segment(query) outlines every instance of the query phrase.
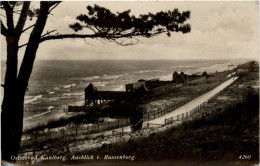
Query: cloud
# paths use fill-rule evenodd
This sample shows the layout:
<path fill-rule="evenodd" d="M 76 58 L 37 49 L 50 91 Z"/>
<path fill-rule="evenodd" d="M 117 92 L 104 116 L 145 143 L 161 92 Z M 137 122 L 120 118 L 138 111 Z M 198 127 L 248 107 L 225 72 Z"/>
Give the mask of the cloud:
<path fill-rule="evenodd" d="M 76 21 L 76 16 L 87 11 L 85 5 L 97 3 L 110 9 L 114 12 L 130 9 L 132 14 L 138 15 L 144 13 L 150 12 L 154 13 L 163 10 L 163 11 L 177 8 L 181 11 L 186 10 L 191 10 L 191 17 L 188 21 L 191 25 L 192 29 L 190 33 L 186 34 L 178 33 L 172 33 L 172 37 L 168 37 L 164 34 L 158 36 L 153 38 L 139 38 L 143 42 L 133 46 L 124 47 L 119 46 L 114 43 L 108 42 L 103 43 L 98 40 L 88 39 L 85 41 L 82 39 L 78 40 L 68 39 L 54 41 L 50 41 L 42 43 L 38 51 L 37 58 L 42 59 L 201 59 L 205 59 L 249 58 L 258 59 L 258 31 L 259 27 L 258 20 L 258 5 L 254 2 L 194 2 L 184 2 L 177 1 L 173 2 L 62 2 L 52 13 L 47 22 L 45 30 L 58 30 L 59 33 L 75 33 L 67 26 Z M 23 44 L 30 34 L 25 34 L 20 43 Z M 5 41 L 1 38 L 2 48 L 5 48 Z M 5 49 L 1 49 L 1 55 L 5 56 Z"/>

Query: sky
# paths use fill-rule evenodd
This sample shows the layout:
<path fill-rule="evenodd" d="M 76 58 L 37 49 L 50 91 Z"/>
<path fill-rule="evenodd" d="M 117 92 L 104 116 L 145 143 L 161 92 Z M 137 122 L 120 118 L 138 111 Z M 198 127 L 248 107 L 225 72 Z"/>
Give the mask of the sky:
<path fill-rule="evenodd" d="M 110 2 L 106 1 L 100 2 L 91 2 L 82 1 L 78 2 L 62 2 L 57 8 L 52 11 L 52 15 L 50 15 L 44 31 L 58 30 L 59 34 L 66 33 L 75 33 L 68 26 L 76 21 L 76 17 L 87 12 L 86 6 L 96 4 L 108 8 L 113 12 L 122 11 L 130 9 L 132 14 L 137 16 L 141 14 L 145 14 L 149 12 L 154 13 L 161 11 L 172 10 L 177 7 L 180 11 L 190 10 L 191 16 L 187 23 L 191 24 L 191 32 L 186 34 L 178 33 L 172 33 L 171 38 L 164 34 L 151 38 L 140 38 L 141 42 L 132 46 L 120 46 L 115 43 L 111 42 L 102 41 L 94 39 L 66 39 L 62 40 L 48 41 L 41 43 L 37 53 L 37 59 L 64 59 L 71 60 L 78 59 L 82 60 L 97 59 L 176 59 L 180 60 L 199 59 L 253 59 L 257 60 L 259 55 L 259 9 L 257 1 L 236 1 L 238 2 L 231 1 L 227 2 L 215 1 L 192 1 L 188 2 L 186 1 L 142 2 L 138 1 L 132 2 Z M 6 59 L 6 45 L 5 38 L 1 35 L 1 59 Z M 26 31 L 20 40 L 20 44 L 24 44 L 29 37 L 30 31 Z M 19 61 L 24 54 L 24 48 L 19 50 Z M 33 24 L 35 19 L 31 21 L 28 19 L 25 27 Z M 30 5 L 37 8 L 38 2 L 34 2 Z"/>

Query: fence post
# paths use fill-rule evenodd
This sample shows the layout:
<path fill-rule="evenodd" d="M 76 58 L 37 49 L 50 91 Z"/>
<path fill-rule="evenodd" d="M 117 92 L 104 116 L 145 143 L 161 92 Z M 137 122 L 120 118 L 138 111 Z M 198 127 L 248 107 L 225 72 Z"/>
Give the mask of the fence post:
<path fill-rule="evenodd" d="M 177 115 L 177 121 L 179 121 L 179 115 Z"/>
<path fill-rule="evenodd" d="M 36 131 L 34 132 L 35 140 L 37 140 L 37 135 Z"/>
<path fill-rule="evenodd" d="M 98 123 L 98 132 L 100 132 L 99 125 Z"/>
<path fill-rule="evenodd" d="M 165 124 L 166 126 L 167 119 L 165 119 Z"/>
<path fill-rule="evenodd" d="M 49 154 L 52 154 L 52 150 L 50 146 L 49 149 Z"/>
<path fill-rule="evenodd" d="M 69 145 L 67 143 L 67 153 L 69 153 Z"/>

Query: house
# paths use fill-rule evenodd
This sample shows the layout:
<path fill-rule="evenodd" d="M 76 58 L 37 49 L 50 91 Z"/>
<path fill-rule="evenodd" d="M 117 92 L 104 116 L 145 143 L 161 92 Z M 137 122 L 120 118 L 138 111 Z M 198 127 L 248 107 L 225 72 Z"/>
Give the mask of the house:
<path fill-rule="evenodd" d="M 85 89 L 85 93 L 88 94 L 92 94 L 98 91 L 97 87 L 95 87 L 91 82 Z"/>
<path fill-rule="evenodd" d="M 186 74 L 183 73 L 185 72 L 181 72 L 179 75 L 177 71 L 175 71 L 172 76 L 172 81 L 175 82 L 183 82 L 185 85 L 188 81 L 188 75 Z"/>
<path fill-rule="evenodd" d="M 138 92 L 143 91 L 149 91 L 145 84 L 145 81 L 141 81 L 143 82 L 129 83 L 131 84 L 125 84 L 126 88 L 126 92 L 135 92 L 140 91 Z"/>
<path fill-rule="evenodd" d="M 95 87 L 91 82 L 85 89 L 85 106 L 93 104 L 94 105 L 98 104 L 97 103 L 97 100 L 96 99 L 98 91 L 97 87 Z"/>
<path fill-rule="evenodd" d="M 207 79 L 209 76 L 209 75 L 205 70 L 202 74 L 203 77 L 204 75 Z"/>

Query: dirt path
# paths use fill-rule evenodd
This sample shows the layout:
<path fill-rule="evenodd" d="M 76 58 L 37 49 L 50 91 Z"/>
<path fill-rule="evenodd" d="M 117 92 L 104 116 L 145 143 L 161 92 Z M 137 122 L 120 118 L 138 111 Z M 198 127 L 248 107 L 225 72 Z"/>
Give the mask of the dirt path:
<path fill-rule="evenodd" d="M 189 112 L 191 110 L 195 108 L 204 102 L 206 102 L 212 97 L 230 85 L 235 81 L 239 78 L 238 77 L 234 77 L 230 79 L 221 84 L 212 90 L 194 99 L 180 107 L 174 110 L 173 111 L 162 116 L 152 120 L 144 122 L 142 127 L 147 126 L 146 123 L 156 124 L 160 125 L 164 125 L 165 121 L 165 119 L 179 115 L 183 113 Z M 119 131 L 117 132 L 123 131 L 124 133 L 131 132 L 131 127 L 129 126 L 127 126 L 122 128 L 108 131 L 101 132 L 99 133 L 91 134 L 92 139 L 101 135 L 106 136 L 112 135 L 113 131 Z"/>
<path fill-rule="evenodd" d="M 195 108 L 204 102 L 208 101 L 209 99 L 218 93 L 222 90 L 227 87 L 236 80 L 237 80 L 238 77 L 233 77 L 221 84 L 217 87 L 210 91 L 187 103 L 173 111 L 155 119 L 143 123 L 143 127 L 144 126 L 148 123 L 155 124 L 163 124 L 165 123 L 165 119 L 179 115 L 180 115 L 183 113 L 189 112 L 191 110 Z M 27 119 L 29 120 L 24 120 L 24 130 L 32 127 L 37 125 L 42 122 L 46 122 L 48 120 L 53 120 L 58 119 L 62 117 L 69 117 L 73 115 L 66 115 L 66 113 L 61 113 L 49 112 L 47 113 L 33 118 Z M 129 126 L 128 126 L 124 129 L 127 130 L 129 129 Z"/>
<path fill-rule="evenodd" d="M 206 102 L 215 95 L 220 92 L 231 84 L 238 79 L 238 77 L 234 77 L 221 84 L 212 90 L 194 99 L 173 111 L 155 119 L 151 120 L 147 122 L 144 122 L 144 124 L 150 123 L 155 124 L 162 124 L 162 126 L 165 122 L 165 119 L 172 117 L 174 117 L 178 115 L 180 115 L 184 113 L 188 112 L 197 107 L 205 102 Z"/>
<path fill-rule="evenodd" d="M 131 130 L 131 126 L 127 126 L 122 128 L 106 131 L 105 131 L 98 133 L 89 134 L 87 140 L 83 140 L 78 142 L 70 143 L 69 148 L 71 153 L 75 153 L 86 150 L 101 147 L 102 145 L 114 143 L 120 141 L 139 138 L 144 137 L 146 137 L 152 133 L 162 131 L 166 129 L 171 126 L 178 124 L 180 122 L 176 122 L 170 125 L 167 125 L 163 127 L 161 126 L 165 124 L 165 119 L 179 115 L 183 113 L 189 112 L 191 110 L 195 108 L 204 102 L 208 101 L 209 99 L 230 85 L 239 78 L 235 77 L 228 80 L 221 84 L 217 87 L 210 91 L 194 99 L 180 107 L 176 109 L 171 112 L 164 115 L 155 119 L 143 123 L 143 128 L 142 132 L 136 132 L 132 133 Z M 155 125 L 156 128 L 146 128 L 147 124 L 147 123 L 151 124 L 158 124 L 160 125 Z M 49 117 L 52 114 L 48 114 Z M 63 153 L 65 152 L 61 152 L 59 153 Z M 44 153 L 43 150 L 42 153 Z M 124 133 L 123 135 L 121 134 Z"/>

